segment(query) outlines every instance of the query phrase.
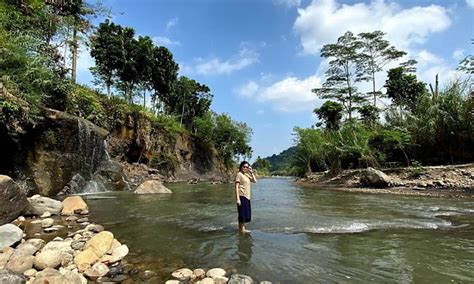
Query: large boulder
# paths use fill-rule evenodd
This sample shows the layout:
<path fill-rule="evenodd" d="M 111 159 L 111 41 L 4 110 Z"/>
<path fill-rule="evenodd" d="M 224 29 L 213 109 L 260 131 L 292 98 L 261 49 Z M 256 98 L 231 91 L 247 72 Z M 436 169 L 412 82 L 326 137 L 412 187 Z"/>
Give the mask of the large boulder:
<path fill-rule="evenodd" d="M 12 224 L 7 224 L 0 226 L 0 250 L 6 247 L 9 247 L 22 240 L 23 236 L 23 231 L 18 227 Z"/>
<path fill-rule="evenodd" d="M 5 175 L 0 175 L 0 225 L 6 223 L 10 222 L 15 219 L 22 214 L 28 205 L 26 194 L 11 178 Z"/>
<path fill-rule="evenodd" d="M 38 215 L 40 216 L 44 214 L 46 212 L 48 212 L 52 214 L 59 214 L 61 211 L 63 206 L 61 202 L 60 201 L 38 195 L 35 195 L 30 198 L 28 198 L 29 203 L 28 212 L 34 215 Z"/>
<path fill-rule="evenodd" d="M 392 182 L 389 176 L 388 176 L 381 171 L 370 167 L 361 172 L 360 183 L 366 186 L 373 187 L 382 187 L 380 188 L 388 187 L 391 183 Z"/>
<path fill-rule="evenodd" d="M 86 242 L 84 249 L 91 249 L 99 258 L 101 257 L 109 251 L 112 246 L 114 238 L 113 234 L 112 233 L 107 231 L 103 231 L 96 235 Z"/>
<path fill-rule="evenodd" d="M 94 252 L 92 249 L 86 249 L 77 254 L 74 258 L 74 262 L 77 267 L 79 271 L 83 271 L 90 267 L 91 266 L 96 262 L 100 259 L 99 258 Z"/>
<path fill-rule="evenodd" d="M 73 215 L 75 210 L 87 210 L 88 208 L 87 204 L 84 201 L 80 196 L 71 196 L 63 200 L 62 205 L 63 203 L 63 208 L 61 214 L 66 215 Z"/>
<path fill-rule="evenodd" d="M 144 182 L 140 185 L 137 188 L 134 192 L 136 194 L 160 194 L 164 193 L 167 194 L 172 193 L 172 191 L 165 187 L 160 181 L 156 180 L 149 180 Z"/>

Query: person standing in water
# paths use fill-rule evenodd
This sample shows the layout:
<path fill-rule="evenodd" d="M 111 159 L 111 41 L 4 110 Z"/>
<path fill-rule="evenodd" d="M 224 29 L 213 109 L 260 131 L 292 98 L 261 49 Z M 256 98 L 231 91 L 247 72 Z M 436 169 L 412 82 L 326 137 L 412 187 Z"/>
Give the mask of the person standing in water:
<path fill-rule="evenodd" d="M 238 213 L 239 229 L 239 233 L 246 233 L 251 232 L 245 229 L 245 223 L 251 222 L 251 201 L 250 203 L 251 195 L 251 182 L 256 183 L 256 178 L 249 163 L 246 161 L 242 161 L 239 167 L 239 171 L 236 176 L 235 183 L 235 189 L 237 208 Z"/>

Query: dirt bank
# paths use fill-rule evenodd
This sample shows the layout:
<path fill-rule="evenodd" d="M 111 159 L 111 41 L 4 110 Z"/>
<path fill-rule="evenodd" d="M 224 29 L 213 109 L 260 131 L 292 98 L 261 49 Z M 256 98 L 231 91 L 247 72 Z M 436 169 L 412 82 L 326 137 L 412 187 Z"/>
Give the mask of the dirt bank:
<path fill-rule="evenodd" d="M 439 196 L 469 198 L 474 198 L 474 164 L 466 164 L 462 165 L 437 166 L 425 167 L 414 167 L 383 169 L 381 171 L 388 176 L 390 181 L 388 187 L 380 188 L 368 187 L 360 182 L 360 178 L 366 169 L 347 170 L 337 175 L 332 175 L 328 173 L 315 173 L 304 178 L 298 179 L 297 183 L 309 187 L 319 187 L 345 191 L 384 194 L 384 193 L 395 194 L 423 196 Z"/>

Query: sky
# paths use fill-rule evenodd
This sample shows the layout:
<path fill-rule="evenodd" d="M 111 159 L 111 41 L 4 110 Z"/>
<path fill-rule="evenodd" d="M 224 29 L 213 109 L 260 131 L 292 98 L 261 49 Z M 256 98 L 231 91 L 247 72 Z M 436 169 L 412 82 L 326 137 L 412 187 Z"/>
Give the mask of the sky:
<path fill-rule="evenodd" d="M 349 30 L 355 34 L 380 30 L 386 33 L 385 39 L 397 48 L 408 53 L 402 60 L 414 59 L 418 61 L 417 77 L 427 83 L 434 83 L 435 74 L 439 74 L 441 86 L 458 76 L 456 69 L 461 59 L 470 54 L 474 54 L 471 41 L 474 37 L 474 0 L 400 0 L 396 1 L 380 0 L 365 1 L 343 0 L 133 0 L 103 0 L 104 5 L 111 9 L 111 20 L 123 26 L 134 27 L 137 35 L 150 36 L 156 44 L 166 46 L 173 54 L 180 67 L 179 75 L 186 76 L 210 87 L 213 97 L 211 109 L 218 113 L 227 113 L 235 120 L 247 123 L 253 130 L 251 145 L 253 149 L 252 161 L 258 156 L 264 157 L 279 153 L 294 144 L 293 127 L 310 127 L 318 121 L 312 110 L 324 102 L 310 91 L 324 84 L 327 60 L 320 57 L 320 48 L 326 44 L 335 43 L 337 38 Z M 95 63 L 83 46 L 78 63 L 78 81 L 92 86 L 92 76 L 88 70 Z M 377 88 L 382 87 L 386 78 L 384 71 L 377 76 Z M 359 86 L 360 91 L 369 90 L 369 84 Z M 397 66 L 395 62 L 386 68 Z"/>

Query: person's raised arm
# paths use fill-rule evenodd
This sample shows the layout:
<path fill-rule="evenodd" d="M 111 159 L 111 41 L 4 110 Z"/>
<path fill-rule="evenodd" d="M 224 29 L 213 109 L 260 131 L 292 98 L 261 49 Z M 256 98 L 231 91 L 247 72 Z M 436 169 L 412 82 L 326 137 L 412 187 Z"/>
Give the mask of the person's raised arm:
<path fill-rule="evenodd" d="M 257 181 L 257 179 L 251 167 L 249 167 L 249 174 L 248 176 L 251 182 L 256 183 Z"/>

